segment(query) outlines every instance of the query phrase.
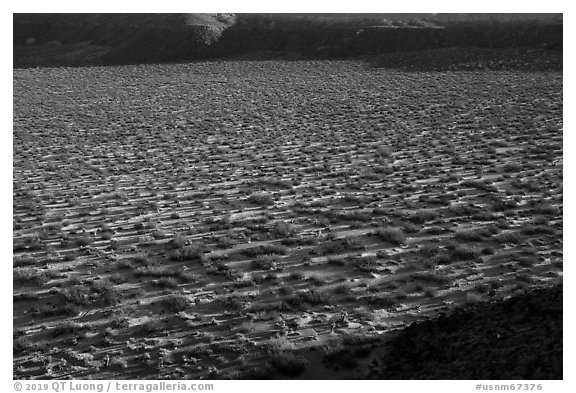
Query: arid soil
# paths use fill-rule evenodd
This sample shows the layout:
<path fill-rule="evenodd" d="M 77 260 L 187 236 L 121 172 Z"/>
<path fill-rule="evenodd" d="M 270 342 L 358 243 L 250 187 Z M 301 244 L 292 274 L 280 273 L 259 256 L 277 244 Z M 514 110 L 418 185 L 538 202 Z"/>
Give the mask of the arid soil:
<path fill-rule="evenodd" d="M 562 72 L 483 71 L 409 72 L 373 68 L 357 61 L 229 62 L 187 64 L 14 70 L 13 190 L 14 282 L 14 378 L 131 378 L 287 378 L 306 375 L 308 363 L 298 354 L 311 348 L 326 357 L 351 343 L 366 342 L 464 304 L 509 298 L 533 287 L 545 287 L 562 282 Z"/>

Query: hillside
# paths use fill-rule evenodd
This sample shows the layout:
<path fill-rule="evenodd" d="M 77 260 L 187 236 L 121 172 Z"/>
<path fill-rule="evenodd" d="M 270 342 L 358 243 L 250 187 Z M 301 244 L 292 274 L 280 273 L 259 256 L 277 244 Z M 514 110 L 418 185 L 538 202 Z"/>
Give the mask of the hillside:
<path fill-rule="evenodd" d="M 452 47 L 514 48 L 523 47 L 557 50 L 562 50 L 562 15 L 556 14 L 235 14 L 14 14 L 14 67 L 129 64 L 188 61 L 215 58 L 288 58 L 292 59 L 347 58 L 391 52 Z"/>
<path fill-rule="evenodd" d="M 536 290 L 502 302 L 479 304 L 430 321 L 415 324 L 402 331 L 395 339 L 388 343 L 372 373 L 372 377 L 391 379 L 562 379 L 562 345 L 563 341 L 562 310 L 562 286 Z"/>
<path fill-rule="evenodd" d="M 201 55 L 201 50 L 219 37 L 222 31 L 234 21 L 234 16 L 221 14 L 73 14 L 14 14 L 14 67 L 57 65 L 81 65 L 147 63 L 193 60 Z"/>

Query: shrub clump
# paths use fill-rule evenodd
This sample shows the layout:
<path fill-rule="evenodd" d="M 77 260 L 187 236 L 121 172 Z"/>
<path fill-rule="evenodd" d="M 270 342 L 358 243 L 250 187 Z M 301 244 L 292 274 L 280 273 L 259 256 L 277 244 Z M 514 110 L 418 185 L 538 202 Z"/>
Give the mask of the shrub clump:
<path fill-rule="evenodd" d="M 284 222 L 280 222 L 275 225 L 275 232 L 280 236 L 284 238 L 289 238 L 295 236 L 298 232 L 297 227 L 292 224 Z"/>
<path fill-rule="evenodd" d="M 254 204 L 262 206 L 274 205 L 274 200 L 269 194 L 261 192 L 257 192 L 250 195 L 247 199 L 248 202 Z"/>
<path fill-rule="evenodd" d="M 384 241 L 392 243 L 396 245 L 401 245 L 406 243 L 407 238 L 404 232 L 400 228 L 390 227 L 384 227 L 376 230 L 374 234 L 379 238 Z"/>
<path fill-rule="evenodd" d="M 292 351 L 280 351 L 272 354 L 270 360 L 271 365 L 279 372 L 284 375 L 290 377 L 296 377 L 302 374 L 306 369 L 308 365 L 308 361 L 304 359 L 299 357 Z"/>
<path fill-rule="evenodd" d="M 277 267 L 278 257 L 274 255 L 258 255 L 252 262 L 251 264 L 254 269 L 265 270 L 271 270 Z"/>
<path fill-rule="evenodd" d="M 62 294 L 66 303 L 82 306 L 99 305 L 109 306 L 118 303 L 121 297 L 119 292 L 110 281 L 101 281 L 93 281 L 87 284 L 76 284 L 62 290 L 61 294 Z"/>
<path fill-rule="evenodd" d="M 30 283 L 32 284 L 41 285 L 48 281 L 48 278 L 46 274 L 42 272 L 40 272 L 36 269 L 31 267 L 25 267 L 23 268 L 17 268 L 13 270 L 13 282 L 21 284 Z"/>
<path fill-rule="evenodd" d="M 180 312 L 186 310 L 190 303 L 190 300 L 186 296 L 173 294 L 161 300 L 161 305 L 167 309 L 172 312 Z"/>
<path fill-rule="evenodd" d="M 243 250 L 241 253 L 249 257 L 256 257 L 262 255 L 285 255 L 288 251 L 288 247 L 278 244 L 265 244 L 260 246 Z"/>

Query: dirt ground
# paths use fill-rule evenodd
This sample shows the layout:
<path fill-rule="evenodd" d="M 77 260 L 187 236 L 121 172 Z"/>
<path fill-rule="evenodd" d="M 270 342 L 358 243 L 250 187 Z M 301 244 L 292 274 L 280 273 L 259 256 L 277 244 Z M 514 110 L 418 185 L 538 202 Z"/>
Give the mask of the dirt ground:
<path fill-rule="evenodd" d="M 562 281 L 562 72 L 505 71 L 406 72 L 371 68 L 358 61 L 232 61 L 186 64 L 14 70 L 13 190 L 14 284 L 14 378 L 101 379 L 319 377 L 299 360 L 299 352 L 314 350 L 321 359 L 354 341 L 369 341 L 460 305 L 508 298 L 534 287 L 549 286 Z"/>

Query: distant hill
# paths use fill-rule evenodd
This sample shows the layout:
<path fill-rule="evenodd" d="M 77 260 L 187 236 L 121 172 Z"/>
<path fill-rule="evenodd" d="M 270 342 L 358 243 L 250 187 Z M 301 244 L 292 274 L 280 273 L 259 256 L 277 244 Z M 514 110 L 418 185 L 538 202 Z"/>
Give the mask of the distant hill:
<path fill-rule="evenodd" d="M 528 47 L 562 50 L 562 14 L 556 14 L 14 14 L 13 55 L 13 67 L 95 65 L 164 62 L 189 61 L 211 58 L 250 57 L 326 58 L 349 57 L 398 51 L 451 47 Z"/>
<path fill-rule="evenodd" d="M 108 64 L 143 63 L 192 60 L 200 56 L 200 51 L 219 37 L 223 30 L 230 26 L 236 18 L 232 15 L 217 14 L 56 14 L 14 14 L 14 66 Z"/>

